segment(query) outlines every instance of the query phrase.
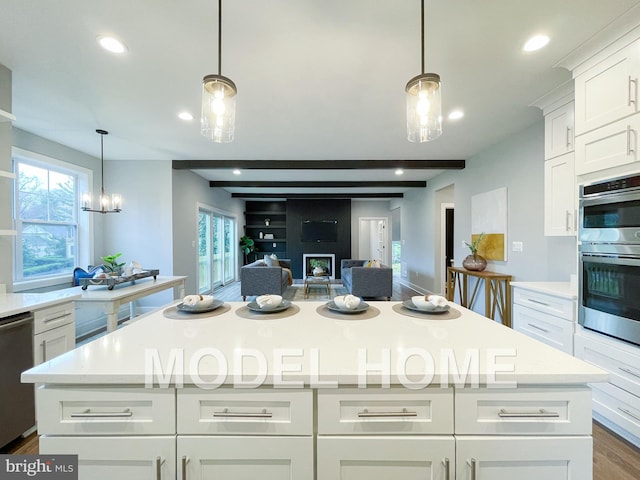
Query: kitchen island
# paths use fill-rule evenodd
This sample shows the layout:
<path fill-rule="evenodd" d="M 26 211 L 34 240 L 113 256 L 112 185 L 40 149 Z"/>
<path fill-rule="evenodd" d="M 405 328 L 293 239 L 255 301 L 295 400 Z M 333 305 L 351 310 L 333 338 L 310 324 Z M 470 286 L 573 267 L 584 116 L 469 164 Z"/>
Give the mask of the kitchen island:
<path fill-rule="evenodd" d="M 205 316 L 180 317 L 172 306 L 140 318 L 128 326 L 23 373 L 23 381 L 43 384 L 37 394 L 41 453 L 79 454 L 81 478 L 111 478 L 116 471 L 128 478 L 177 478 L 184 480 L 211 478 L 318 479 L 402 478 L 479 479 L 592 478 L 591 393 L 588 383 L 607 381 L 607 373 L 453 303 L 445 315 L 426 315 L 405 309 L 400 302 L 372 302 L 364 314 L 340 314 L 329 311 L 323 302 L 301 302 L 273 315 L 249 312 L 245 303 L 229 303 Z"/>

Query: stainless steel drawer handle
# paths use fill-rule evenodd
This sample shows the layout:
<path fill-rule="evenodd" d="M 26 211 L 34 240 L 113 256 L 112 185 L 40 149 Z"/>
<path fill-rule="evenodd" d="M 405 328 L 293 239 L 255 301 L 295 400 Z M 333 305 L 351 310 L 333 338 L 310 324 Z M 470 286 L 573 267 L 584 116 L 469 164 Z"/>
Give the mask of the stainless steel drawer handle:
<path fill-rule="evenodd" d="M 470 460 L 467 460 L 467 464 L 470 466 L 471 472 L 471 480 L 476 480 L 477 478 L 477 462 L 475 458 L 471 458 Z"/>
<path fill-rule="evenodd" d="M 187 456 L 183 456 L 181 460 L 182 479 L 180 480 L 187 480 L 187 464 L 189 460 Z"/>
<path fill-rule="evenodd" d="M 545 333 L 549 333 L 550 331 L 541 327 L 538 326 L 534 324 L 528 323 L 528 327 L 529 326 L 535 329 L 536 329 Z"/>
<path fill-rule="evenodd" d="M 69 316 L 70 314 L 66 312 L 61 312 L 63 313 L 57 314 L 54 316 L 46 317 L 43 322 L 44 323 L 46 323 L 63 318 Z"/>
<path fill-rule="evenodd" d="M 548 411 L 542 408 L 537 411 L 529 412 L 510 412 L 505 409 L 500 409 L 498 416 L 502 418 L 559 418 L 560 416 L 559 412 Z"/>
<path fill-rule="evenodd" d="M 450 462 L 449 458 L 444 458 L 442 464 L 443 462 L 445 473 L 444 479 L 446 480 L 450 480 Z"/>
<path fill-rule="evenodd" d="M 133 413 L 128 408 L 121 412 L 92 412 L 91 409 L 87 409 L 83 412 L 79 412 L 71 413 L 70 417 L 73 418 L 123 418 L 132 417 Z"/>
<path fill-rule="evenodd" d="M 637 415 L 626 409 L 621 407 L 617 407 L 620 411 L 633 418 L 638 421 L 640 421 L 640 417 Z"/>
<path fill-rule="evenodd" d="M 156 465 L 156 480 L 162 480 L 162 466 L 164 462 L 162 458 L 158 456 L 155 461 Z"/>
<path fill-rule="evenodd" d="M 618 369 L 622 371 L 638 378 L 640 378 L 640 373 L 635 372 L 632 370 L 625 367 L 617 367 L 620 368 Z"/>
<path fill-rule="evenodd" d="M 535 299 L 529 298 L 528 297 L 528 301 L 541 305 L 549 307 L 550 306 L 549 304 Z"/>
<path fill-rule="evenodd" d="M 418 416 L 417 412 L 411 411 L 407 411 L 407 409 L 403 407 L 402 411 L 392 412 L 393 411 L 383 412 L 369 412 L 368 409 L 364 409 L 362 412 L 358 412 L 358 417 L 364 418 L 381 417 L 416 417 Z"/>
<path fill-rule="evenodd" d="M 260 412 L 232 412 L 225 408 L 221 411 L 212 413 L 214 417 L 224 417 L 255 418 L 273 418 L 273 412 L 267 412 L 265 408 Z"/>

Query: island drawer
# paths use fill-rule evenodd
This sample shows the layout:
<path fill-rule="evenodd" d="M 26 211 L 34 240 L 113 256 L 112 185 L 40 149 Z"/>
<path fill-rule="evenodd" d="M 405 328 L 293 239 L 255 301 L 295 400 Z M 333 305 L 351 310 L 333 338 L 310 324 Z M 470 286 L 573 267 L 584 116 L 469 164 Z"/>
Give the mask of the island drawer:
<path fill-rule="evenodd" d="M 524 435 L 590 435 L 592 426 L 591 421 L 591 391 L 589 387 L 536 388 L 530 387 L 520 387 L 511 389 L 457 389 L 455 393 L 455 434 Z"/>
<path fill-rule="evenodd" d="M 520 288 L 514 287 L 514 296 L 513 303 L 519 305 L 525 306 L 551 315 L 571 321 L 575 321 L 574 305 L 574 301 L 570 299 Z"/>
<path fill-rule="evenodd" d="M 74 321 L 74 307 L 72 302 L 68 302 L 66 303 L 34 311 L 34 334 L 36 334 L 70 323 Z"/>
<path fill-rule="evenodd" d="M 85 386 L 43 386 L 38 388 L 36 393 L 38 430 L 40 434 L 59 435 L 106 435 L 175 434 L 175 391 L 171 389 L 148 389 L 132 387 L 104 386 L 97 387 Z"/>
<path fill-rule="evenodd" d="M 277 390 L 259 389 L 248 391 L 240 391 L 233 389 L 204 390 L 196 387 L 186 387 L 177 391 L 177 433 L 182 434 L 273 435 L 313 435 L 313 394 L 311 390 Z"/>
<path fill-rule="evenodd" d="M 443 389 L 439 388 L 415 390 L 409 390 L 402 388 L 374 389 L 368 388 L 364 391 L 355 387 L 331 390 L 319 390 L 318 395 L 318 433 L 327 435 L 344 434 L 371 435 L 388 434 L 452 434 L 454 417 L 453 408 L 453 388 Z"/>

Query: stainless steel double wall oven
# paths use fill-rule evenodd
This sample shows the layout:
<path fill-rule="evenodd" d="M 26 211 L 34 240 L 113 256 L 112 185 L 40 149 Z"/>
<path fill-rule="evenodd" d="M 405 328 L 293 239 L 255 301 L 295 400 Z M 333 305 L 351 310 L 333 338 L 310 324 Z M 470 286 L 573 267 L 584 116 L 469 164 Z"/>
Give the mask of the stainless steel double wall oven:
<path fill-rule="evenodd" d="M 579 261 L 579 323 L 589 329 L 635 344 L 640 346 L 640 175 L 584 185 L 580 188 Z"/>

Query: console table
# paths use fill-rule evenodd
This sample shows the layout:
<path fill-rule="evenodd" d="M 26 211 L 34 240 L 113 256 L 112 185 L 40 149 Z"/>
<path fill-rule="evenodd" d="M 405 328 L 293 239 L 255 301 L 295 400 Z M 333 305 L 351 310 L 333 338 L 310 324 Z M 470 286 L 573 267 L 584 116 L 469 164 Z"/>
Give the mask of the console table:
<path fill-rule="evenodd" d="M 499 313 L 502 324 L 511 327 L 511 292 L 510 283 L 512 276 L 510 275 L 487 271 L 470 271 L 460 267 L 447 267 L 447 300 L 453 301 L 455 297 L 456 286 L 459 292 L 460 300 L 460 304 L 467 308 L 472 309 L 477 296 L 479 285 L 483 282 L 485 287 L 485 316 L 495 320 L 496 313 Z M 476 277 L 477 279 L 470 297 L 469 292 L 468 277 Z"/>

